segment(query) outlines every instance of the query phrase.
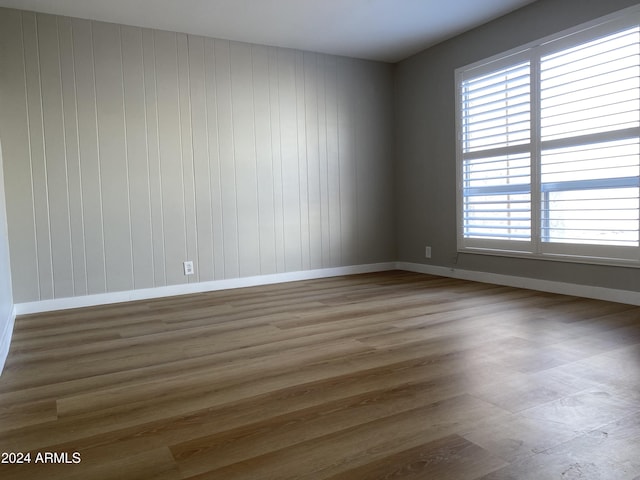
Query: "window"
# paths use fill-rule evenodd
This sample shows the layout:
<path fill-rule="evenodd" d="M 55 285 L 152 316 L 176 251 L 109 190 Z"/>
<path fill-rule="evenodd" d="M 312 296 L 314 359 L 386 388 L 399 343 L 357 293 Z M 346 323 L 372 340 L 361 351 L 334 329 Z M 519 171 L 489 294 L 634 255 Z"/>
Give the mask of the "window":
<path fill-rule="evenodd" d="M 460 251 L 603 263 L 640 265 L 640 9 L 633 7 L 616 16 L 580 28 L 456 71 L 458 98 L 458 246 Z"/>

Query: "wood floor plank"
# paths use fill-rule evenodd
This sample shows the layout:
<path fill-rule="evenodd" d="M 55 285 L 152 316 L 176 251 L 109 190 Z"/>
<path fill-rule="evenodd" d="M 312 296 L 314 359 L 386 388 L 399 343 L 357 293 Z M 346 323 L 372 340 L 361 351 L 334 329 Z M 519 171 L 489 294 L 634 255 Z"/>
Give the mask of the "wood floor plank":
<path fill-rule="evenodd" d="M 0 424 L 4 431 L 8 431 L 24 427 L 30 425 L 36 425 L 57 420 L 57 410 L 55 400 L 49 399 L 48 400 L 18 401 L 0 407 Z"/>
<path fill-rule="evenodd" d="M 499 416 L 503 412 L 496 407 L 468 396 L 462 396 L 427 405 L 372 421 L 365 421 L 359 425 L 320 437 L 298 443 L 290 447 L 262 455 L 218 469 L 212 470 L 211 474 L 220 478 L 247 479 L 262 475 L 266 478 L 294 479 L 303 477 L 310 479 L 323 479 L 416 446 L 454 433 L 458 424 L 470 421 Z M 416 418 L 422 419 L 417 423 Z M 199 478 L 195 476 L 185 478 Z"/>
<path fill-rule="evenodd" d="M 521 415 L 508 413 L 498 418 L 485 419 L 467 426 L 465 431 L 458 433 L 462 436 L 478 445 L 495 456 L 511 463 L 518 462 L 541 453 L 548 449 L 566 442 L 576 437 L 577 433 L 571 426 L 556 423 L 552 421 L 536 420 L 525 418 Z"/>
<path fill-rule="evenodd" d="M 406 480 L 431 478 L 440 479 L 472 480 L 482 474 L 491 472 L 501 467 L 505 466 L 506 462 L 492 456 L 477 445 L 457 435 L 454 434 L 395 454 L 351 470 L 332 476 L 327 480 L 345 480 L 371 478 L 394 478 Z"/>
<path fill-rule="evenodd" d="M 603 426 L 546 450 L 540 454 L 521 459 L 482 477 L 483 480 L 503 480 L 508 479 L 537 480 L 541 478 L 627 480 L 637 480 L 640 469 L 640 462 L 638 454 L 640 450 L 640 412 Z"/>
<path fill-rule="evenodd" d="M 553 478 L 640 478 L 638 423 L 640 410 L 640 307 L 406 272 L 394 271 L 269 285 L 30 315 L 18 317 L 5 371 L 0 378 L 0 451 L 81 455 L 81 464 L 0 464 L 0 479 L 17 479 L 298 479 L 451 478 L 455 480 Z"/>
<path fill-rule="evenodd" d="M 184 475 L 190 476 L 227 465 L 248 460 L 252 457 L 283 449 L 336 432 L 411 410 L 432 402 L 455 397 L 460 388 L 447 377 L 435 380 L 366 392 L 362 394 L 290 414 L 260 422 L 253 423 L 244 427 L 174 445 L 170 447 Z"/>
<path fill-rule="evenodd" d="M 373 396 L 385 389 L 406 388 L 416 384 L 429 384 L 433 386 L 430 398 L 434 400 L 440 397 L 455 396 L 467 390 L 468 386 L 484 376 L 500 374 L 494 366 L 477 364 L 461 373 L 460 358 L 443 356 L 436 358 L 421 358 L 333 377 L 329 381 L 323 380 L 299 385 L 209 408 L 183 416 L 163 419 L 83 439 L 83 453 L 90 451 L 94 457 L 108 457 L 123 448 L 128 452 L 143 451 L 149 448 L 170 445 L 246 427 L 253 424 L 311 409 L 320 409 L 351 397 L 360 397 L 364 394 Z M 76 446 L 72 443 L 57 446 L 64 449 Z"/>

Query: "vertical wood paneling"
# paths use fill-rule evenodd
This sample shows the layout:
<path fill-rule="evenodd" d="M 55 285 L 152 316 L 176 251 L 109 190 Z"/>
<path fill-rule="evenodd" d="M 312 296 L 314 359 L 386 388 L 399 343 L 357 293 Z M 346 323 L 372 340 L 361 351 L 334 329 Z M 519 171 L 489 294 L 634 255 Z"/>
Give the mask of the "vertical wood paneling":
<path fill-rule="evenodd" d="M 252 46 L 253 87 L 255 127 L 255 139 L 258 199 L 260 274 L 277 273 L 276 259 L 275 211 L 274 190 L 274 153 L 272 143 L 270 94 L 269 53 L 268 47 Z"/>
<path fill-rule="evenodd" d="M 180 139 L 184 204 L 185 212 L 185 241 L 186 247 L 184 260 L 194 261 L 195 273 L 193 277 L 186 277 L 190 281 L 199 281 L 197 227 L 195 202 L 194 165 L 192 137 L 190 85 L 189 78 L 189 51 L 187 34 L 177 34 L 177 40 L 179 107 Z"/>
<path fill-rule="evenodd" d="M 338 123 L 339 135 L 338 146 L 340 189 L 340 209 L 342 252 L 342 263 L 347 264 L 355 264 L 357 260 L 357 239 L 358 235 L 357 226 L 357 182 L 355 161 L 356 157 L 356 130 L 354 114 L 354 98 L 356 91 L 352 85 L 353 79 L 352 65 L 348 60 L 341 58 L 337 61 L 338 77 Z"/>
<path fill-rule="evenodd" d="M 102 198 L 100 171 L 100 156 L 98 145 L 94 60 L 92 45 L 93 28 L 91 22 L 73 19 L 72 23 L 73 35 L 73 44 L 78 122 L 79 161 L 82 174 L 82 195 L 85 254 L 87 265 L 87 286 L 89 295 L 106 292 L 106 278 L 103 227 Z"/>
<path fill-rule="evenodd" d="M 207 109 L 207 89 L 205 69 L 205 39 L 201 37 L 189 37 L 189 83 L 193 148 L 193 164 L 195 207 L 195 213 L 197 224 L 197 276 L 200 281 L 214 280 L 214 252 L 212 210 L 212 194 L 211 177 L 209 161 L 209 131 Z"/>
<path fill-rule="evenodd" d="M 120 27 L 114 24 L 94 23 L 93 35 L 96 93 L 98 140 L 100 156 L 100 174 L 103 202 L 104 234 L 107 286 L 108 291 L 127 290 L 133 288 L 133 276 L 131 242 L 131 227 L 129 203 L 128 162 L 126 137 Z"/>
<path fill-rule="evenodd" d="M 75 70 L 73 52 L 73 32 L 71 18 L 58 17 L 58 34 L 60 49 L 60 63 L 62 94 L 63 116 L 66 162 L 66 178 L 68 189 L 68 201 L 71 248 L 71 257 L 74 295 L 86 295 L 88 291 L 84 232 L 82 186 L 82 174 L 80 162 L 76 92 Z"/>
<path fill-rule="evenodd" d="M 154 286 L 154 263 L 153 258 L 149 175 L 145 105 L 145 80 L 143 56 L 143 41 L 141 28 L 121 27 L 124 106 L 129 191 L 131 218 L 136 220 L 131 223 L 132 252 L 134 283 L 134 288 L 148 288 Z"/>
<path fill-rule="evenodd" d="M 330 258 L 329 266 L 334 267 L 342 264 L 342 256 L 343 242 L 341 216 L 341 195 L 340 146 L 339 123 L 337 58 L 326 56 L 325 62 L 326 108 L 327 160 L 328 216 L 329 224 L 327 233 L 329 237 L 328 245 Z"/>
<path fill-rule="evenodd" d="M 29 121 L 27 114 L 27 87 L 25 79 L 25 70 L 22 25 L 22 14 L 17 11 L 8 10 L 5 15 L 0 15 L 0 66 L 0 133 L 1 147 L 4 158 L 5 188 L 7 220 L 11 227 L 9 231 L 9 249 L 15 261 L 20 260 L 20 268 L 16 268 L 12 273 L 14 303 L 17 303 L 39 298 L 39 279 L 33 197 Z M 10 93 L 3 96 L 2 92 Z"/>
<path fill-rule="evenodd" d="M 67 161 L 62 99 L 62 91 L 57 18 L 49 15 L 37 15 L 38 43 L 40 74 L 40 83 L 43 119 L 44 150 L 47 200 L 49 212 L 49 225 L 51 236 L 51 256 L 53 272 L 54 297 L 66 297 L 74 295 L 73 275 L 71 257 L 70 220 L 67 174 Z"/>
<path fill-rule="evenodd" d="M 317 91 L 318 117 L 319 136 L 318 141 L 318 175 L 320 206 L 319 218 L 320 222 L 319 233 L 321 244 L 321 253 L 322 267 L 328 267 L 332 266 L 330 245 L 331 243 L 329 213 L 330 206 L 328 168 L 328 152 L 327 154 L 328 140 L 327 103 L 326 74 L 326 55 L 319 55 L 317 61 L 317 73 L 316 77 L 318 82 Z"/>
<path fill-rule="evenodd" d="M 319 141 L 320 126 L 319 121 L 318 88 L 317 54 L 304 52 L 303 56 L 304 85 L 303 89 L 305 113 L 304 121 L 306 136 L 304 144 L 306 148 L 305 153 L 307 169 L 306 174 L 308 205 L 308 212 L 309 266 L 313 269 L 322 268 L 322 244 L 321 213 L 322 207 L 320 195 L 320 174 Z"/>
<path fill-rule="evenodd" d="M 280 123 L 280 93 L 278 59 L 278 49 L 271 46 L 268 50 L 269 100 L 270 117 L 264 121 L 268 122 L 271 133 L 271 148 L 273 160 L 273 170 L 272 174 L 274 229 L 275 252 L 274 259 L 276 272 L 285 272 L 285 225 L 284 221 L 282 157 L 282 139 Z"/>
<path fill-rule="evenodd" d="M 216 42 L 212 39 L 205 39 L 205 77 L 206 99 L 206 125 L 208 130 L 207 143 L 209 166 L 209 182 L 211 190 L 211 209 L 212 237 L 208 242 L 213 244 L 214 274 L 214 279 L 225 279 L 225 259 L 223 203 L 221 164 L 220 159 L 221 147 L 219 122 L 218 93 L 217 66 L 215 54 L 216 48 Z"/>
<path fill-rule="evenodd" d="M 33 219 L 34 217 L 37 247 L 35 252 L 38 263 L 38 279 L 40 298 L 54 298 L 53 275 L 53 260 L 52 256 L 46 159 L 44 138 L 43 99 L 41 86 L 40 65 L 40 55 L 38 42 L 37 19 L 36 15 L 24 13 L 23 18 L 23 29 L 26 89 L 27 93 L 27 110 L 31 158 L 31 168 L 34 203 Z M 12 203 L 13 199 L 8 197 L 7 204 Z M 12 162 L 11 158 L 7 157 L 4 162 Z M 11 183 L 11 178 L 7 177 L 7 183 Z"/>
<path fill-rule="evenodd" d="M 158 128 L 161 178 L 162 211 L 163 215 L 166 271 L 166 280 L 168 285 L 185 282 L 182 269 L 182 263 L 187 255 L 185 231 L 186 227 L 181 142 L 181 132 L 178 81 L 177 33 L 155 31 L 156 78 L 158 113 Z"/>
<path fill-rule="evenodd" d="M 216 40 L 214 46 L 215 72 L 217 99 L 218 137 L 219 147 L 221 201 L 222 209 L 223 259 L 224 263 L 223 278 L 233 278 L 239 276 L 239 251 L 238 226 L 239 220 L 237 206 L 237 176 L 235 162 L 233 119 L 232 89 L 231 80 L 230 45 L 229 41 Z"/>
<path fill-rule="evenodd" d="M 295 78 L 296 116 L 297 143 L 298 149 L 297 153 L 298 173 L 298 177 L 297 181 L 300 194 L 299 198 L 301 251 L 301 269 L 306 270 L 310 268 L 310 242 L 309 219 L 309 198 L 308 189 L 309 185 L 307 133 L 305 99 L 304 56 L 305 52 L 295 51 L 294 56 Z"/>
<path fill-rule="evenodd" d="M 6 52 L 3 57 L 3 105 L 2 133 L 11 139 L 5 143 L 5 167 L 12 262 L 26 266 L 16 270 L 13 280 L 17 301 L 26 301 L 342 265 L 388 260 L 393 254 L 392 180 L 390 111 L 390 67 L 346 58 L 108 24 L 0 9 L 1 43 Z M 197 275 L 185 278 L 181 267 L 184 260 L 194 260 Z"/>
<path fill-rule="evenodd" d="M 151 219 L 151 247 L 153 259 L 154 286 L 161 286 L 166 285 L 166 270 L 162 186 L 162 174 L 160 166 L 160 147 L 158 117 L 158 106 L 155 45 L 155 35 L 153 31 L 146 29 L 142 31 L 144 79 L 146 136 L 149 176 L 149 196 Z"/>
<path fill-rule="evenodd" d="M 285 271 L 302 270 L 301 218 L 300 214 L 301 204 L 299 174 L 298 149 L 297 97 L 296 86 L 295 52 L 281 49 L 278 53 L 278 67 L 280 139 L 282 174 L 284 233 Z"/>
<path fill-rule="evenodd" d="M 232 42 L 230 46 L 231 74 L 231 99 L 233 106 L 232 118 L 233 140 L 233 146 L 235 161 L 237 209 L 239 268 L 240 277 L 260 274 L 259 246 L 260 242 L 258 226 L 258 204 L 255 135 L 255 122 L 252 61 L 252 46 L 247 44 Z"/>

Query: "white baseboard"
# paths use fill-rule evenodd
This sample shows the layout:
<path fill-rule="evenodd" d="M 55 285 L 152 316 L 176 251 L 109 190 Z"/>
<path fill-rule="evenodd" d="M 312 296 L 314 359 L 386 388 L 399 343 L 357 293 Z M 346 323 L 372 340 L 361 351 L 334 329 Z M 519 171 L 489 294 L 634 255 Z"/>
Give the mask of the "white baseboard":
<path fill-rule="evenodd" d="M 131 301 L 246 287 L 355 274 L 393 270 L 395 269 L 494 284 L 596 299 L 636 305 L 640 305 L 640 292 L 613 289 L 507 275 L 405 262 L 388 262 L 382 263 L 340 267 L 238 278 L 127 291 L 47 300 L 16 304 L 10 329 L 0 340 L 0 362 L 4 362 L 2 354 L 7 352 L 15 315 L 19 315 L 117 303 Z"/>
<path fill-rule="evenodd" d="M 5 324 L 4 328 L 0 334 L 0 374 L 2 373 L 9 351 L 11 339 L 13 331 L 16 315 L 16 309 L 14 305 Z"/>
<path fill-rule="evenodd" d="M 116 303 L 205 292 L 296 281 L 373 272 L 393 270 L 397 265 L 393 262 L 349 266 L 282 273 L 230 279 L 176 285 L 109 293 L 46 300 L 15 304 L 15 313 L 20 315 Z"/>
<path fill-rule="evenodd" d="M 634 305 L 640 305 L 640 292 L 568 283 L 492 273 L 412 263 L 404 262 L 396 262 L 396 269 L 414 272 L 494 284 L 540 291 L 622 303 Z"/>

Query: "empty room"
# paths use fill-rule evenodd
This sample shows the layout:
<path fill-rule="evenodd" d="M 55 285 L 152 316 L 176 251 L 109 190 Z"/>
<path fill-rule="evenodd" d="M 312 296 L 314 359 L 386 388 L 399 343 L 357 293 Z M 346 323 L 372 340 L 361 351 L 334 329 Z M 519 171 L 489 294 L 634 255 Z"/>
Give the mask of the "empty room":
<path fill-rule="evenodd" d="M 108 0 L 0 0 L 0 478 L 4 480 L 389 479 L 513 480 L 640 479 L 640 2 L 636 0 Z"/>

